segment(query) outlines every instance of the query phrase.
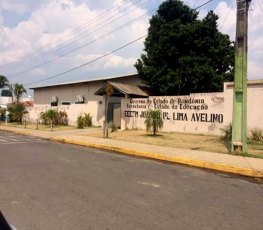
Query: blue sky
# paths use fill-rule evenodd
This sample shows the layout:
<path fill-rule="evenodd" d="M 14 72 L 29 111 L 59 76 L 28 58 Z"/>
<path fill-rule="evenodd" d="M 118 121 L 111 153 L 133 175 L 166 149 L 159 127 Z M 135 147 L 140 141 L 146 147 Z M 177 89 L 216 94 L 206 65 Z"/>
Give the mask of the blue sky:
<path fill-rule="evenodd" d="M 148 22 L 150 17 L 156 10 L 162 0 L 53 0 L 0 0 L 0 74 L 7 76 L 10 81 L 22 83 L 30 87 L 34 86 L 33 82 L 52 77 L 54 78 L 38 83 L 46 85 L 56 83 L 81 80 L 107 76 L 127 74 L 136 72 L 133 64 L 143 51 L 143 39 L 137 41 L 124 49 L 103 58 L 75 71 L 57 77 L 53 77 L 63 72 L 89 62 L 142 36 L 147 34 Z M 248 65 L 249 79 L 263 79 L 263 0 L 253 0 L 249 12 L 249 58 Z M 220 17 L 218 23 L 220 31 L 229 34 L 233 41 L 235 36 L 235 20 L 236 0 L 230 0 L 222 1 L 214 0 L 198 10 L 201 18 L 210 10 L 214 10 Z M 208 0 L 185 0 L 184 3 L 194 8 L 206 2 Z"/>

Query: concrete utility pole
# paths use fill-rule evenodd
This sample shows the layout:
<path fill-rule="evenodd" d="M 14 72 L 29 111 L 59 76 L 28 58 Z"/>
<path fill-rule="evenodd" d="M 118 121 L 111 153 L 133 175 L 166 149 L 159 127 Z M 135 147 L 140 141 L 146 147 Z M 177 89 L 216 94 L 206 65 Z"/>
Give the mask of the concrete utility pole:
<path fill-rule="evenodd" d="M 247 152 L 247 42 L 248 20 L 248 10 L 251 0 L 237 0 L 237 13 L 236 30 L 235 53 L 235 74 L 233 96 L 233 104 L 232 127 L 232 152 L 238 154 Z"/>

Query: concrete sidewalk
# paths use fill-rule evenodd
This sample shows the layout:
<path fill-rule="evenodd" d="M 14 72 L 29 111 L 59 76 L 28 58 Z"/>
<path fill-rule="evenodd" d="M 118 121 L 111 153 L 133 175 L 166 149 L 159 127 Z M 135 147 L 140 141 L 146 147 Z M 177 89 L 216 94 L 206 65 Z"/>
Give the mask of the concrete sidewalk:
<path fill-rule="evenodd" d="M 29 135 L 36 136 L 62 142 L 104 149 L 130 155 L 155 159 L 165 161 L 193 166 L 208 169 L 248 176 L 253 177 L 263 178 L 263 159 L 222 154 L 217 153 L 183 149 L 145 144 L 138 143 L 113 139 L 107 139 L 88 136 L 91 133 L 102 133 L 101 129 L 93 129 L 72 130 L 51 132 L 45 131 L 33 130 L 10 127 L 0 126 L 0 130 L 4 130 Z"/>

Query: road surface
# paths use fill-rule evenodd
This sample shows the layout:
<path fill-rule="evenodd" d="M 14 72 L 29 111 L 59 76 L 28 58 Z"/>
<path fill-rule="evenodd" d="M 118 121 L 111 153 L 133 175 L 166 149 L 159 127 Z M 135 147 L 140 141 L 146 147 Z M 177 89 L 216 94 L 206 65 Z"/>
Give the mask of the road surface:
<path fill-rule="evenodd" d="M 102 230 L 138 230 L 142 229 L 149 230 L 175 229 L 182 230 L 209 230 L 214 229 L 235 230 L 262 230 L 263 222 L 263 185 L 251 179 L 179 165 L 160 162 L 146 159 L 129 157 L 114 153 L 85 147 L 52 142 L 44 139 L 0 131 L 0 208 L 9 222 L 19 230 L 71 230 L 75 229 L 82 230 L 91 229 Z"/>

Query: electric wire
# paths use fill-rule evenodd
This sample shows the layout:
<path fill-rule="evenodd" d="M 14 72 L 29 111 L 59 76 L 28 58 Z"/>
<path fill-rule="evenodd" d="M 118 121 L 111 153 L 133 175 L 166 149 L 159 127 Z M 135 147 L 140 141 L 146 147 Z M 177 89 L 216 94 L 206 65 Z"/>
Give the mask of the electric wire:
<path fill-rule="evenodd" d="M 70 72 L 74 71 L 90 64 L 101 59 L 114 53 L 136 42 L 146 37 L 148 35 L 144 35 L 140 37 L 118 48 L 101 56 L 83 64 L 70 69 L 63 72 L 50 77 L 46 78 L 33 82 L 25 84 L 23 85 L 26 86 L 27 86 L 42 82 L 48 80 L 59 77 L 60 76 Z"/>
<path fill-rule="evenodd" d="M 13 78 L 13 77 L 27 73 L 35 69 L 45 65 L 53 62 L 66 56 L 67 55 L 72 53 L 96 42 L 108 36 L 113 33 L 126 27 L 127 25 L 135 23 L 135 22 L 144 18 L 148 16 L 149 13 L 154 11 L 158 8 L 156 7 L 154 8 L 142 15 L 141 15 L 138 17 L 119 27 L 115 28 L 115 29 L 110 31 L 103 35 L 98 37 L 95 39 L 77 47 L 73 49 L 71 49 L 64 53 L 59 56 L 56 56 L 55 59 L 49 60 L 41 63 L 32 67 L 19 72 L 14 73 L 16 74 L 9 75 L 9 78 Z"/>
<path fill-rule="evenodd" d="M 205 5 L 206 5 L 214 0 L 208 0 L 208 1 L 200 5 L 193 9 L 196 10 L 204 6 Z"/>
<path fill-rule="evenodd" d="M 24 61 L 17 61 L 15 62 L 2 65 L 0 65 L 0 67 L 9 65 L 13 65 L 16 63 L 24 63 L 27 61 L 33 60 L 35 61 L 40 55 L 40 57 L 48 53 L 49 52 L 59 48 L 63 45 L 63 43 L 55 44 L 61 41 L 62 42 L 66 43 L 69 41 L 64 39 L 70 38 L 66 35 L 71 35 L 72 33 L 73 37 L 72 36 L 71 39 L 77 36 L 79 36 L 75 34 L 78 33 L 84 30 L 86 27 L 98 22 L 99 21 L 112 13 L 122 6 L 127 3 L 130 4 L 130 1 L 125 1 L 126 0 L 123 1 L 112 8 L 106 12 L 99 16 L 93 19 L 87 23 L 83 24 L 80 26 L 74 29 L 70 32 L 69 32 L 65 35 L 64 35 L 62 39 L 60 37 L 60 41 L 58 39 L 50 45 L 54 44 L 54 45 L 56 45 L 49 49 L 44 51 L 44 49 L 43 48 L 43 52 L 39 54 L 39 50 L 35 55 L 30 55 L 33 57 L 29 57 L 25 59 L 22 60 Z M 130 7 L 134 6 L 136 4 L 142 0 L 138 0 L 135 2 L 127 8 L 124 10 L 126 10 Z M 110 19 L 106 18 L 105 22 L 109 22 L 109 20 Z M 120 14 L 124 11 L 123 10 L 119 12 L 116 15 Z M 76 39 L 72 41 L 72 43 L 78 39 L 76 37 Z"/>
<path fill-rule="evenodd" d="M 147 13 L 138 17 L 111 31 L 95 39 L 73 49 L 68 51 L 52 60 L 49 60 L 33 67 L 9 76 L 9 78 L 12 78 L 18 75 L 21 75 L 29 72 L 33 70 L 48 64 L 51 63 L 52 63 L 63 57 L 67 56 L 67 55 L 72 53 L 83 48 L 96 42 L 102 39 L 103 39 L 111 34 L 115 33 L 115 32 L 120 30 L 126 27 L 127 25 L 132 24 L 148 16 Z M 153 11 L 157 8 L 154 9 L 150 11 Z"/>
<path fill-rule="evenodd" d="M 124 48 L 130 45 L 143 38 L 147 36 L 148 35 L 145 35 L 141 37 L 137 39 L 136 39 L 129 43 L 112 51 L 101 56 L 90 61 L 79 66 L 75 67 L 63 72 L 50 77 L 39 80 L 34 82 L 28 83 L 25 86 L 31 85 L 45 81 L 51 79 L 58 77 L 65 74 L 76 70 L 90 64 L 103 58 Z M 197 7 L 198 8 L 199 8 L 204 5 L 203 3 L 201 6 Z"/>
<path fill-rule="evenodd" d="M 231 11 L 232 11 L 236 4 L 235 5 L 235 1 L 231 1 L 233 2 L 232 5 L 228 11 L 225 17 L 224 16 L 224 21 L 222 23 L 219 27 L 219 29 L 220 31 L 228 18 Z"/>

